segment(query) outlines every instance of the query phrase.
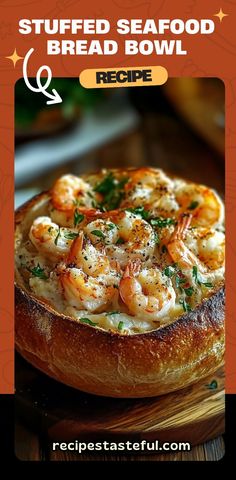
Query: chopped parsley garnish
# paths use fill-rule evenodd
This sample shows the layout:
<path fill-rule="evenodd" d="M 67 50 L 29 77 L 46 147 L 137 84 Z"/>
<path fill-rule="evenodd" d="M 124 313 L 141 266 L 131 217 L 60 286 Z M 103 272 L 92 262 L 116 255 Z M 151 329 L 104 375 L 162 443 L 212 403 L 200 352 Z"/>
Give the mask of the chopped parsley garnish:
<path fill-rule="evenodd" d="M 183 299 L 184 300 L 180 300 L 179 303 L 183 306 L 183 310 L 186 312 L 188 312 L 192 310 L 189 304 Z"/>
<path fill-rule="evenodd" d="M 149 212 L 146 210 L 145 210 L 144 206 L 140 206 L 133 208 L 129 208 L 126 210 L 136 215 L 140 215 L 144 220 L 147 220 L 149 217 Z"/>
<path fill-rule="evenodd" d="M 104 207 L 108 210 L 114 210 L 118 208 L 124 196 L 124 192 L 116 188 L 107 194 L 104 198 L 103 202 L 101 203 L 102 207 Z"/>
<path fill-rule="evenodd" d="M 95 326 L 98 324 L 94 322 L 87 318 L 80 318 L 80 322 L 87 324 L 91 326 Z"/>
<path fill-rule="evenodd" d="M 172 264 L 174 265 L 167 266 L 163 271 L 163 272 L 166 276 L 170 278 L 174 276 L 175 275 L 174 279 L 176 287 L 181 291 L 179 292 L 184 292 L 188 297 L 192 296 L 193 292 L 194 292 L 194 288 L 188 284 L 186 277 L 183 274 L 178 268 L 177 264 Z M 190 311 L 191 309 L 189 305 L 187 304 L 185 300 L 181 300 L 179 303 L 183 305 L 184 311 Z"/>
<path fill-rule="evenodd" d="M 154 233 L 154 240 L 157 245 L 160 243 L 160 239 L 158 234 L 155 232 Z"/>
<path fill-rule="evenodd" d="M 166 246 L 164 245 L 162 245 L 161 249 L 162 253 L 167 253 L 167 251 L 168 251 Z"/>
<path fill-rule="evenodd" d="M 213 390 L 217 389 L 218 388 L 218 384 L 216 380 L 214 380 L 216 379 L 212 380 L 210 384 L 207 384 L 205 385 L 208 389 Z"/>
<path fill-rule="evenodd" d="M 84 220 L 84 215 L 79 213 L 77 209 L 77 207 L 74 212 L 74 225 L 75 227 L 79 224 Z"/>
<path fill-rule="evenodd" d="M 57 236 L 56 237 L 54 241 L 55 245 L 59 244 L 58 243 L 58 242 L 60 235 L 60 227 L 59 227 Z"/>
<path fill-rule="evenodd" d="M 181 285 L 185 284 L 186 283 L 186 279 L 183 277 L 182 277 L 178 274 L 177 273 L 175 280 L 176 286 L 178 289 L 179 287 L 182 292 L 182 288 Z"/>
<path fill-rule="evenodd" d="M 108 225 L 107 223 L 107 227 L 108 231 L 112 230 L 117 226 L 113 223 L 109 223 Z"/>
<path fill-rule="evenodd" d="M 51 233 L 53 229 L 53 227 L 51 225 L 48 229 L 48 232 Z"/>
<path fill-rule="evenodd" d="M 168 277 L 170 278 L 171 277 L 175 274 L 175 268 L 172 266 L 167 266 L 164 270 L 164 274 Z"/>
<path fill-rule="evenodd" d="M 71 232 L 64 232 L 64 237 L 69 240 L 72 240 L 78 237 L 79 235 L 79 233 Z"/>
<path fill-rule="evenodd" d="M 181 271 L 177 269 L 177 264 L 173 264 L 172 266 L 169 266 L 164 269 L 164 274 L 168 276 L 168 277 L 172 277 L 175 273 L 175 279 L 174 277 L 176 287 L 181 291 L 179 292 L 183 292 L 189 297 L 193 295 L 194 289 L 192 286 L 187 286 L 189 285 L 186 278 Z M 183 305 L 184 307 L 187 305 Z M 188 307 L 189 306 L 185 307 L 188 308 Z"/>
<path fill-rule="evenodd" d="M 90 234 L 92 234 L 100 238 L 105 239 L 105 237 L 104 233 L 100 230 L 94 230 L 90 232 L 92 233 Z"/>
<path fill-rule="evenodd" d="M 123 188 L 125 185 L 129 180 L 130 179 L 126 177 L 124 178 L 118 182 L 118 187 L 119 189 L 123 189 Z"/>
<path fill-rule="evenodd" d="M 118 326 L 119 327 L 117 327 L 119 331 L 122 331 L 124 327 L 124 322 L 123 321 L 119 321 Z"/>
<path fill-rule="evenodd" d="M 189 210 L 193 210 L 197 208 L 199 204 L 199 202 L 197 201 L 192 201 L 188 207 L 186 208 Z"/>
<path fill-rule="evenodd" d="M 122 238 L 120 236 L 116 242 L 116 245 L 123 244 L 125 243 L 125 240 Z"/>
<path fill-rule="evenodd" d="M 192 296 L 194 290 L 193 287 L 187 287 L 189 288 L 184 288 L 184 291 L 187 296 Z"/>
<path fill-rule="evenodd" d="M 125 184 L 129 179 L 125 178 L 119 181 L 115 178 L 111 171 L 100 183 L 95 186 L 94 191 L 103 194 L 103 199 L 99 206 L 100 209 L 111 210 L 118 208 L 122 199 L 124 195 L 123 188 Z"/>
<path fill-rule="evenodd" d="M 171 225 L 175 225 L 175 223 L 176 223 L 174 219 L 169 217 L 170 218 L 166 218 L 158 217 L 150 220 L 150 224 L 153 226 L 158 226 L 156 227 L 163 228 Z"/>
<path fill-rule="evenodd" d="M 116 181 L 112 172 L 110 172 L 100 183 L 95 186 L 94 191 L 98 192 L 104 195 L 105 195 L 111 191 L 116 185 Z"/>
<path fill-rule="evenodd" d="M 44 269 L 41 268 L 39 264 L 35 267 L 31 269 L 29 267 L 28 270 L 32 275 L 41 279 L 46 280 L 48 279 L 48 277 L 45 273 Z"/>
<path fill-rule="evenodd" d="M 121 313 L 118 311 L 112 311 L 105 314 L 107 315 L 105 316 L 116 315 Z"/>
<path fill-rule="evenodd" d="M 194 279 L 196 282 L 197 283 L 199 283 L 198 276 L 198 270 L 196 266 L 193 266 L 192 273 L 192 275 Z M 201 285 L 201 282 L 200 283 Z"/>
<path fill-rule="evenodd" d="M 198 285 L 203 285 L 208 288 L 213 288 L 213 284 L 210 282 L 204 282 L 200 279 L 197 266 L 194 266 L 192 270 L 192 275 L 195 281 Z"/>
<path fill-rule="evenodd" d="M 95 200 L 92 200 L 91 205 L 93 206 L 91 207 L 95 209 L 99 208 L 99 204 L 96 203 Z"/>
<path fill-rule="evenodd" d="M 73 205 L 77 207 L 81 205 L 81 200 L 79 198 L 75 198 L 73 201 Z"/>

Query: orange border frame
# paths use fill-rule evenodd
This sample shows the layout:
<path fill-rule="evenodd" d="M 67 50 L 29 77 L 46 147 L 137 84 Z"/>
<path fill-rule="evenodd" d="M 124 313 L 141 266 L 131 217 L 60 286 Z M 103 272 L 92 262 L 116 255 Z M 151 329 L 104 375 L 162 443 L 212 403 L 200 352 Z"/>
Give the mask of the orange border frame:
<path fill-rule="evenodd" d="M 236 49 L 235 32 L 236 6 L 226 1 L 212 0 L 183 0 L 176 2 L 169 0 L 147 0 L 143 3 L 139 0 L 118 0 L 111 2 L 107 0 L 101 0 L 95 5 L 90 4 L 85 0 L 39 0 L 9 0 L 0 6 L 0 36 L 1 40 L 0 63 L 0 124 L 1 132 L 0 141 L 1 155 L 0 178 L 0 257 L 1 272 L 0 279 L 0 393 L 14 393 L 14 310 L 13 279 L 14 263 L 13 259 L 14 185 L 14 85 L 16 80 L 22 76 L 22 60 L 18 61 L 14 69 L 12 61 L 4 57 L 11 55 L 16 47 L 19 56 L 23 57 L 32 46 L 36 50 L 30 61 L 29 75 L 33 76 L 41 64 L 49 64 L 55 76 L 78 76 L 83 69 L 143 65 L 163 65 L 168 71 L 169 77 L 191 76 L 196 77 L 219 77 L 224 81 L 226 89 L 226 217 L 227 239 L 227 271 L 226 278 L 227 298 L 226 321 L 227 352 L 226 357 L 226 387 L 228 393 L 236 393 L 236 365 L 235 361 L 236 335 L 234 312 L 235 286 L 235 275 L 234 268 L 236 256 L 235 237 L 236 224 L 235 220 L 236 200 L 236 171 L 234 155 L 236 147 L 236 133 L 234 120 L 236 116 L 236 105 L 235 100 L 236 92 L 235 57 Z M 119 52 L 114 56 L 83 56 L 79 57 L 67 56 L 46 56 L 46 35 L 19 35 L 18 30 L 18 22 L 20 18 L 79 18 L 108 18 L 113 28 L 111 32 L 102 38 L 110 38 L 119 41 Z M 124 36 L 117 34 L 114 27 L 118 18 L 183 18 L 212 18 L 215 22 L 215 32 L 211 35 L 181 35 L 184 47 L 189 53 L 185 56 L 166 56 L 158 57 L 154 54 L 147 57 L 140 55 L 126 57 L 124 53 Z M 213 15 L 221 9 L 228 14 L 222 21 Z M 76 39 L 67 35 L 60 38 Z M 83 34 L 75 38 L 84 39 Z M 154 39 L 148 34 L 145 38 Z M 136 36 L 141 41 L 144 37 Z M 173 38 L 167 34 L 165 38 Z"/>

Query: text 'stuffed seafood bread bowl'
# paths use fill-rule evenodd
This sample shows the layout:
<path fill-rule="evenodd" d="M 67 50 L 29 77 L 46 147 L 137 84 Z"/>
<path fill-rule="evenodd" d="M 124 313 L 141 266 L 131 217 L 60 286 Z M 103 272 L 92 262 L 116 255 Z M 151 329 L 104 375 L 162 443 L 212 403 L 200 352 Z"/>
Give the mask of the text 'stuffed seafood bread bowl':
<path fill-rule="evenodd" d="M 15 246 L 16 285 L 15 308 L 16 347 L 23 357 L 40 370 L 59 381 L 86 392 L 110 397 L 149 397 L 164 394 L 187 386 L 214 372 L 223 363 L 224 349 L 224 247 L 225 243 L 224 224 L 224 205 L 216 192 L 208 187 L 165 174 L 161 169 L 146 168 L 105 170 L 79 177 L 69 174 L 58 179 L 50 191 L 36 196 L 16 211 Z"/>

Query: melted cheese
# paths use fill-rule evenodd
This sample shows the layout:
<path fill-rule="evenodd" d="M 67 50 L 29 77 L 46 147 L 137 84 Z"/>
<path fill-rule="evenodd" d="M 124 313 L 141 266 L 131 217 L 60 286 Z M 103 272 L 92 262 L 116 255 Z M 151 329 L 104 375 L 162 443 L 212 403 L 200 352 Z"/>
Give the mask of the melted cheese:
<path fill-rule="evenodd" d="M 107 214 L 94 219 L 87 218 L 81 224 L 71 226 L 71 220 L 60 212 L 60 227 L 63 227 L 63 235 L 79 234 L 83 231 L 85 236 L 89 241 L 89 252 L 91 267 L 95 268 L 102 251 L 108 260 L 109 265 L 114 265 L 109 272 L 103 272 L 98 276 L 102 293 L 104 288 L 116 288 L 111 301 L 100 305 L 93 308 L 89 298 L 86 305 L 91 308 L 78 307 L 78 303 L 74 297 L 69 298 L 60 275 L 63 268 L 70 272 L 71 268 L 79 268 L 86 287 L 91 278 L 83 273 L 83 265 L 71 265 L 64 253 L 64 258 L 57 257 L 60 253 L 56 239 L 52 240 L 50 255 L 45 255 L 45 239 L 32 243 L 28 235 L 16 249 L 16 263 L 27 288 L 40 299 L 47 303 L 59 313 L 99 328 L 125 334 L 135 334 L 157 329 L 174 321 L 184 313 L 194 308 L 211 295 L 224 282 L 224 266 L 222 260 L 224 242 L 222 204 L 216 194 L 215 210 L 209 212 L 209 205 L 204 203 L 200 187 L 196 185 L 197 197 L 195 196 L 193 183 L 190 189 L 193 195 L 189 197 L 186 205 L 179 192 L 189 186 L 182 180 L 171 180 L 162 171 L 153 169 L 139 169 L 133 174 L 129 171 L 116 171 L 112 172 L 113 189 L 120 198 L 118 217 Z M 168 311 L 159 318 L 156 312 L 150 313 L 150 306 L 142 309 L 141 305 L 143 298 L 133 306 L 126 302 L 119 292 L 120 284 L 128 263 L 137 261 L 137 257 L 141 265 L 141 276 L 135 274 L 134 278 L 139 282 L 139 294 L 145 297 L 152 295 L 149 306 L 162 295 L 162 289 L 166 296 L 171 291 L 174 299 Z M 201 273 L 194 263 L 188 266 L 176 263 L 168 251 L 168 244 L 173 237 L 177 224 L 183 214 L 192 215 L 193 228 L 190 226 L 183 240 L 185 246 L 195 256 L 197 264 L 204 266 Z M 89 208 L 91 209 L 91 197 L 96 198 L 98 186 L 109 176 L 109 172 L 104 171 L 97 175 L 89 176 L 84 180 L 90 185 Z M 151 279 L 151 273 L 155 276 L 155 268 L 161 273 L 161 281 L 156 286 L 156 294 Z M 73 243 L 61 237 L 60 242 L 66 241 L 64 251 L 69 252 Z M 48 218 L 53 210 L 50 202 L 43 213 Z M 212 225 L 212 219 L 217 213 L 219 207 L 219 222 Z M 212 191 L 206 187 L 200 186 L 208 192 L 210 200 L 214 199 Z M 99 194 L 100 201 L 106 202 L 106 194 Z M 109 198 L 113 201 L 112 188 Z M 122 186 L 118 189 L 119 181 Z M 78 296 L 83 295 L 78 291 Z"/>

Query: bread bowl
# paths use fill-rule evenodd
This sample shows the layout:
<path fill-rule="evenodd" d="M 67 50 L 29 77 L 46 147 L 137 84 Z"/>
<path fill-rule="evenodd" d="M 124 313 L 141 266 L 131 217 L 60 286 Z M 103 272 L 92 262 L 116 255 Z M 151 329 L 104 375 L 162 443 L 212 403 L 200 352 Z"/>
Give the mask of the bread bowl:
<path fill-rule="evenodd" d="M 143 168 L 137 169 L 103 171 L 79 178 L 68 175 L 58 180 L 51 191 L 39 194 L 16 211 L 15 244 L 16 258 L 15 329 L 16 347 L 23 357 L 40 370 L 59 381 L 89 393 L 114 397 L 149 397 L 164 394 L 187 386 L 214 372 L 223 363 L 224 349 L 224 207 L 217 193 L 207 187 L 168 176 L 158 169 Z"/>

